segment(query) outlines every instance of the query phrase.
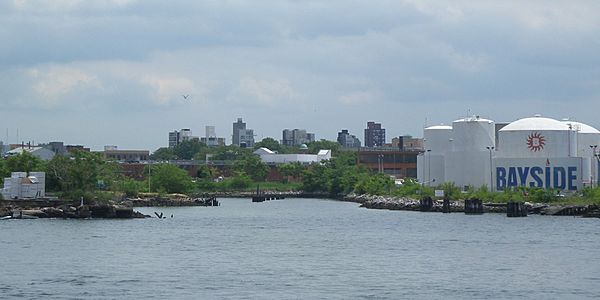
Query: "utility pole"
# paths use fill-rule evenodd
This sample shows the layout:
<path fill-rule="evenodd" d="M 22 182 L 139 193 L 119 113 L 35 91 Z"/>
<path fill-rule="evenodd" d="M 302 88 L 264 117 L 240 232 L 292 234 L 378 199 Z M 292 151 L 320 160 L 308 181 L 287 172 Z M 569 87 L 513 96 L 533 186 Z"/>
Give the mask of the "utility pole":
<path fill-rule="evenodd" d="M 596 164 L 594 158 L 598 159 L 597 153 L 596 150 L 598 145 L 590 145 L 590 147 L 592 151 L 591 156 L 590 175 L 590 185 L 592 189 L 594 186 L 593 179 L 594 181 L 594 175 L 593 177 L 594 171 L 594 165 L 597 165 L 597 161 Z"/>
<path fill-rule="evenodd" d="M 495 147 L 491 146 L 489 146 L 485 148 L 488 149 L 489 153 L 490 171 L 490 191 L 494 192 L 493 183 L 493 175 L 492 158 L 492 149 L 493 151 Z"/>

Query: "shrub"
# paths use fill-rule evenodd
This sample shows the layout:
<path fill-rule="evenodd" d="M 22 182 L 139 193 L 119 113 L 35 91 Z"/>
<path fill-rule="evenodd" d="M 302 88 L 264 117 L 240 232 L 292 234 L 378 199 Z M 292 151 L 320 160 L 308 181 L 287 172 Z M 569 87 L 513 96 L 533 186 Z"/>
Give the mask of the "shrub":
<path fill-rule="evenodd" d="M 244 189 L 250 187 L 252 183 L 252 179 L 246 174 L 242 172 L 237 172 L 234 177 L 229 180 L 229 187 L 233 188 L 234 189 Z"/>
<path fill-rule="evenodd" d="M 137 197 L 138 194 L 142 188 L 141 185 L 145 184 L 144 183 L 133 179 L 127 178 L 126 178 L 122 180 L 121 185 L 121 189 L 124 194 L 129 197 Z"/>

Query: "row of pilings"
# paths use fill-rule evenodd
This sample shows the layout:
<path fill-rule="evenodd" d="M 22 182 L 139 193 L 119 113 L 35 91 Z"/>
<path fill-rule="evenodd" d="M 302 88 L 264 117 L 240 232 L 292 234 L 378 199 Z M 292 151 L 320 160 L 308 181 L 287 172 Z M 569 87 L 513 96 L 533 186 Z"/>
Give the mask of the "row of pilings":
<path fill-rule="evenodd" d="M 349 201 L 360 202 L 362 207 L 377 209 L 402 210 L 429 212 L 455 213 L 457 212 L 474 215 L 486 213 L 505 213 L 507 217 L 526 217 L 531 214 L 565 216 L 600 217 L 600 207 L 593 205 L 555 205 L 544 203 L 538 203 L 520 202 L 514 201 L 506 203 L 485 203 L 480 199 L 467 199 L 463 201 L 455 201 L 447 199 L 436 200 L 430 197 L 425 197 L 419 200 L 408 198 L 402 198 L 378 196 L 369 196 L 359 195 L 347 200 Z"/>

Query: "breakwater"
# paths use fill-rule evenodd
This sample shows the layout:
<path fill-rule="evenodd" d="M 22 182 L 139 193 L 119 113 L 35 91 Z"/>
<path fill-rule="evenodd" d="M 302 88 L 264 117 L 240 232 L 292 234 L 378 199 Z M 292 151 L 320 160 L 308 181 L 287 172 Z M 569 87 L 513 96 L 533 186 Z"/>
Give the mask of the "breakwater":
<path fill-rule="evenodd" d="M 53 203 L 49 203 L 43 206 L 37 206 L 27 202 L 21 203 L 14 201 L 10 204 L 4 203 L 0 210 L 0 218 L 7 219 L 12 219 L 54 218 L 75 219 L 100 218 L 114 218 L 121 219 L 144 218 L 148 216 L 136 211 L 131 207 L 121 205 L 109 204 L 96 204 L 74 205 L 60 201 Z"/>
<path fill-rule="evenodd" d="M 411 198 L 403 197 L 396 197 L 350 194 L 341 198 L 340 200 L 360 203 L 362 207 L 373 209 L 402 210 L 413 211 L 444 212 L 444 200 L 434 200 L 424 209 L 422 201 Z M 524 202 L 522 205 L 528 214 L 534 214 L 558 216 L 600 217 L 600 207 L 596 205 L 556 205 L 541 203 L 534 203 Z M 507 213 L 507 203 L 490 203 L 482 202 L 482 213 Z M 468 210 L 470 205 L 465 205 L 465 201 L 461 200 L 447 202 L 448 212 L 470 213 Z"/>
<path fill-rule="evenodd" d="M 193 197 L 171 198 L 154 197 L 144 198 L 129 198 L 124 200 L 119 203 L 128 207 L 167 207 L 190 206 L 219 206 L 219 202 L 216 200 L 216 196 L 209 196 L 205 197 Z"/>

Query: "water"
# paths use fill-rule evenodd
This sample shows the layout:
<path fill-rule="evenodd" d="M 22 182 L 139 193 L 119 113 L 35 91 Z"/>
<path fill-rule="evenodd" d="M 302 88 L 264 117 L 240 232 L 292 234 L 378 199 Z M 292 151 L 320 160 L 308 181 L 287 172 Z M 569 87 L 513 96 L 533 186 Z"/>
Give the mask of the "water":
<path fill-rule="evenodd" d="M 155 208 L 139 208 L 143 213 L 164 212 L 168 219 L 104 220 L 0 220 L 0 271 L 0 298 L 89 299 L 345 299 L 571 299 L 600 298 L 600 219 L 532 216 L 525 218 L 508 218 L 497 213 L 478 216 L 360 209 L 357 204 L 313 199 L 292 199 L 254 203 L 247 199 L 221 199 L 221 207 Z"/>

